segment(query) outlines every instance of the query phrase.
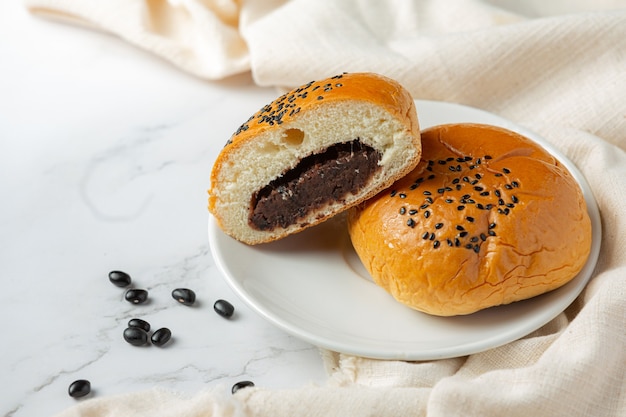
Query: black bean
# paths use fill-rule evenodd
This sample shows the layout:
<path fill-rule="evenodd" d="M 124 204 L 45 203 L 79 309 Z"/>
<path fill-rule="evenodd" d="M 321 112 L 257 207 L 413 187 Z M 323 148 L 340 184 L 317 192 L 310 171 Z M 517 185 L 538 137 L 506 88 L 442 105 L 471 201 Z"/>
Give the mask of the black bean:
<path fill-rule="evenodd" d="M 143 303 L 147 300 L 148 296 L 148 292 L 146 290 L 140 289 L 130 289 L 126 291 L 125 295 L 125 299 L 130 302 L 135 304 L 139 304 Z"/>
<path fill-rule="evenodd" d="M 141 346 L 146 344 L 148 339 L 148 334 L 144 330 L 137 327 L 129 327 L 124 330 L 123 335 L 124 339 L 130 344 L 136 346 Z"/>
<path fill-rule="evenodd" d="M 250 387 L 254 387 L 254 383 L 251 381 L 241 381 L 234 384 L 231 389 L 231 393 L 234 394 L 239 390 L 245 388 Z"/>
<path fill-rule="evenodd" d="M 190 306 L 194 304 L 196 299 L 196 295 L 194 291 L 186 288 L 177 288 L 172 291 L 172 297 L 177 301 L 185 305 Z"/>
<path fill-rule="evenodd" d="M 167 343 L 171 338 L 171 331 L 167 328 L 164 327 L 157 330 L 152 334 L 151 339 L 152 344 L 153 344 L 160 347 Z"/>
<path fill-rule="evenodd" d="M 84 379 L 80 379 L 73 382 L 69 385 L 68 392 L 69 395 L 74 398 L 78 398 L 83 397 L 90 393 L 91 387 L 90 381 Z"/>
<path fill-rule="evenodd" d="M 232 317 L 234 313 L 234 307 L 232 304 L 225 300 L 219 299 L 214 304 L 214 309 L 219 315 L 223 317 L 228 318 Z"/>
<path fill-rule="evenodd" d="M 149 332 L 151 327 L 149 323 L 146 321 L 138 318 L 134 318 L 128 321 L 128 327 L 134 327 L 139 328 L 145 331 L 145 332 Z"/>
<path fill-rule="evenodd" d="M 131 278 L 127 273 L 120 271 L 112 271 L 108 273 L 109 279 L 114 285 L 115 285 L 119 287 L 125 287 L 131 284 Z"/>

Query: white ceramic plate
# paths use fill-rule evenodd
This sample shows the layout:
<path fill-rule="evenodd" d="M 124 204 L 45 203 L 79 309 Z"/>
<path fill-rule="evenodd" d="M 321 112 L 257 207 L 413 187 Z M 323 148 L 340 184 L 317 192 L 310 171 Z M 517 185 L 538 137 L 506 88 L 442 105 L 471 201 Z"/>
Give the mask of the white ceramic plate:
<path fill-rule="evenodd" d="M 593 238 L 591 254 L 583 270 L 568 284 L 552 292 L 527 300 L 488 309 L 470 315 L 447 318 L 432 316 L 410 309 L 397 302 L 381 288 L 374 284 L 355 253 L 341 219 L 334 219 L 300 233 L 272 243 L 254 246 L 247 246 L 225 235 L 211 218 L 209 222 L 209 236 L 212 253 L 228 283 L 247 305 L 276 326 L 293 335 L 320 347 L 339 352 L 380 359 L 429 360 L 468 355 L 502 345 L 525 336 L 554 318 L 573 302 L 583 289 L 590 278 L 598 256 L 601 237 L 600 217 L 597 206 L 586 180 L 574 165 L 542 138 L 498 116 L 473 108 L 449 103 L 417 100 L 421 128 L 447 123 L 472 122 L 497 125 L 520 133 L 542 145 L 567 167 L 582 187 L 592 222 Z"/>

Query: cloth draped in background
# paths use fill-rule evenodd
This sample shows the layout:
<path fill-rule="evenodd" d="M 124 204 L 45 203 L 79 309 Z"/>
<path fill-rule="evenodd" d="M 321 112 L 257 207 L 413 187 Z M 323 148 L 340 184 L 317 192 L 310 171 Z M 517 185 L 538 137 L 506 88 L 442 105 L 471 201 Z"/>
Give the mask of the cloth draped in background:
<path fill-rule="evenodd" d="M 188 73 L 211 81 L 250 71 L 257 85 L 287 88 L 340 73 L 366 71 L 382 73 L 401 82 L 416 98 L 456 102 L 494 112 L 541 134 L 576 164 L 592 187 L 603 222 L 601 253 L 593 278 L 579 298 L 561 315 L 534 333 L 506 345 L 466 357 L 424 362 L 381 361 L 322 351 L 329 375 L 326 385 L 300 387 L 289 390 L 246 389 L 227 399 L 210 390 L 187 396 L 159 389 L 89 400 L 63 412 L 60 416 L 191 416 L 195 415 L 290 416 L 374 415 L 379 416 L 626 416 L 626 249 L 626 187 L 626 1 L 452 0 L 240 0 L 23 0 L 35 15 L 57 18 L 113 33 L 126 41 L 155 54 Z"/>

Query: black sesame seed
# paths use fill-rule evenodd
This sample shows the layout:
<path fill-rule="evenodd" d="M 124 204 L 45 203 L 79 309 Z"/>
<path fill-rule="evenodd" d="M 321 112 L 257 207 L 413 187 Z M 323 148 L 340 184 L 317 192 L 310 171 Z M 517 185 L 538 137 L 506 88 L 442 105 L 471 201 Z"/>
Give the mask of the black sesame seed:
<path fill-rule="evenodd" d="M 507 215 L 510 213 L 510 209 L 509 208 L 505 208 L 504 210 L 504 214 Z"/>
<path fill-rule="evenodd" d="M 449 166 L 449 167 L 448 169 L 453 172 L 456 172 L 456 170 L 455 166 Z"/>
<path fill-rule="evenodd" d="M 470 180 L 469 177 L 465 176 L 461 179 L 465 182 L 468 182 L 469 184 Z"/>
<path fill-rule="evenodd" d="M 507 174 L 509 174 L 511 171 L 507 168 L 502 168 L 502 171 Z"/>
<path fill-rule="evenodd" d="M 476 244 L 478 245 L 474 245 L 473 249 L 475 253 L 479 253 L 480 251 L 480 245 Z"/>
<path fill-rule="evenodd" d="M 231 303 L 227 301 L 222 299 L 218 299 L 214 304 L 214 308 L 215 312 L 221 316 L 226 318 L 230 318 L 233 316 L 234 312 L 234 307 Z"/>
<path fill-rule="evenodd" d="M 512 185 L 508 184 L 505 184 L 505 188 L 509 190 L 511 190 L 513 188 Z"/>
<path fill-rule="evenodd" d="M 423 210 L 429 207 L 429 204 L 424 204 L 420 206 L 420 210 L 421 209 Z"/>
<path fill-rule="evenodd" d="M 519 199 L 514 195 L 513 194 L 511 198 L 513 202 L 514 203 L 518 203 L 519 201 Z"/>
<path fill-rule="evenodd" d="M 434 165 L 434 161 L 430 160 L 428 162 L 428 166 L 433 166 Z"/>
<path fill-rule="evenodd" d="M 447 198 L 449 199 L 445 199 L 445 202 L 448 203 L 453 203 L 454 200 Z"/>
<path fill-rule="evenodd" d="M 425 200 L 428 204 L 432 204 L 433 203 L 433 199 L 431 197 L 427 197 Z"/>
<path fill-rule="evenodd" d="M 498 201 L 498 205 L 505 205 L 505 203 L 503 199 L 501 197 Z"/>
<path fill-rule="evenodd" d="M 427 196 L 429 196 L 433 194 L 429 191 L 427 190 L 422 193 Z"/>
<path fill-rule="evenodd" d="M 482 175 L 478 173 L 474 176 L 478 179 L 481 179 L 482 177 Z"/>
<path fill-rule="evenodd" d="M 461 244 L 459 239 L 457 238 L 455 238 L 454 243 L 456 247 L 459 247 Z"/>
<path fill-rule="evenodd" d="M 480 238 L 482 241 L 486 241 L 487 237 L 485 234 L 486 233 L 482 233 L 480 234 Z"/>
<path fill-rule="evenodd" d="M 462 238 L 467 236 L 469 232 L 465 231 L 461 231 L 463 232 L 459 233 L 459 237 L 461 237 Z"/>
<path fill-rule="evenodd" d="M 455 160 L 458 162 L 465 162 L 465 159 L 461 157 L 460 157 Z"/>
<path fill-rule="evenodd" d="M 440 246 L 440 242 L 437 240 L 435 240 L 433 244 L 433 246 L 435 249 L 439 247 Z"/>
<path fill-rule="evenodd" d="M 495 228 L 496 227 L 496 223 L 494 222 L 490 224 L 489 224 L 488 228 L 491 229 Z"/>
<path fill-rule="evenodd" d="M 504 176 L 500 173 L 497 173 L 493 176 L 497 177 L 501 177 Z"/>
<path fill-rule="evenodd" d="M 486 210 L 491 210 L 493 207 L 493 205 L 491 204 L 487 204 L 485 207 Z"/>
<path fill-rule="evenodd" d="M 484 159 L 488 160 L 492 159 L 492 156 L 490 155 L 486 155 L 485 154 Z"/>
<path fill-rule="evenodd" d="M 461 231 L 465 230 L 463 226 L 461 225 L 456 225 L 456 229 L 460 231 Z"/>
<path fill-rule="evenodd" d="M 473 249 L 473 245 L 469 243 L 465 245 L 465 248 L 469 249 Z"/>
<path fill-rule="evenodd" d="M 452 247 L 454 244 L 450 239 L 446 239 L 446 241 L 448 245 L 448 246 Z"/>
<path fill-rule="evenodd" d="M 468 216 L 467 215 L 466 220 L 470 222 L 474 222 L 475 221 L 474 217 Z"/>
<path fill-rule="evenodd" d="M 462 199 L 468 199 L 472 196 L 469 194 L 464 194 L 462 197 Z"/>
<path fill-rule="evenodd" d="M 419 184 L 415 183 L 413 184 L 408 188 L 411 190 L 416 190 L 414 189 L 418 188 Z"/>
<path fill-rule="evenodd" d="M 491 230 L 489 230 L 488 233 L 489 236 L 496 236 L 496 235 L 495 231 Z"/>
<path fill-rule="evenodd" d="M 425 218 L 429 218 L 430 216 L 430 210 L 429 212 L 428 210 L 424 212 L 424 216 Z"/>
<path fill-rule="evenodd" d="M 473 236 L 470 240 L 470 242 L 476 243 L 477 241 L 478 243 L 479 238 L 475 236 Z"/>
<path fill-rule="evenodd" d="M 404 215 L 406 213 L 406 209 L 405 207 L 401 207 L 399 210 L 399 214 Z"/>
<path fill-rule="evenodd" d="M 457 184 L 461 181 L 460 180 L 459 178 L 455 178 L 452 182 L 452 184 Z"/>
<path fill-rule="evenodd" d="M 418 210 L 414 209 L 410 209 L 412 210 L 409 210 L 409 214 L 412 215 L 413 215 L 417 214 Z"/>
<path fill-rule="evenodd" d="M 458 210 L 460 211 L 465 209 L 465 206 L 463 205 L 459 205 L 458 207 L 457 205 L 457 210 Z"/>
<path fill-rule="evenodd" d="M 465 156 L 464 159 L 464 161 L 471 161 L 473 158 L 470 156 Z"/>
<path fill-rule="evenodd" d="M 434 179 L 436 177 L 434 176 L 436 175 L 432 174 L 428 176 L 427 179 L 430 180 Z"/>
<path fill-rule="evenodd" d="M 482 204 L 478 203 L 476 206 L 477 208 L 483 210 L 485 208 Z"/>
<path fill-rule="evenodd" d="M 460 190 L 462 188 L 461 184 L 458 184 L 455 186 L 456 190 Z"/>
<path fill-rule="evenodd" d="M 446 160 L 438 160 L 438 162 L 440 165 L 444 165 L 448 163 L 447 162 Z"/>
<path fill-rule="evenodd" d="M 519 183 L 517 181 L 513 181 L 511 184 L 512 186 L 516 188 L 519 187 Z"/>
<path fill-rule="evenodd" d="M 87 395 L 91 392 L 91 382 L 85 379 L 80 379 L 71 383 L 68 388 L 68 394 L 73 398 L 78 398 L 83 397 Z"/>
<path fill-rule="evenodd" d="M 433 233 L 431 233 L 429 237 L 429 240 L 433 241 L 434 239 L 435 241 L 435 234 Z"/>
<path fill-rule="evenodd" d="M 393 190 L 390 192 L 390 196 L 393 197 L 396 195 L 397 191 L 398 190 Z"/>
<path fill-rule="evenodd" d="M 516 206 L 512 203 L 508 203 L 507 202 L 506 207 L 510 208 L 514 208 Z"/>
<path fill-rule="evenodd" d="M 424 232 L 422 235 L 422 239 L 427 240 L 429 237 L 430 233 L 428 232 Z"/>
<path fill-rule="evenodd" d="M 408 226 L 412 228 L 415 226 L 415 222 L 414 220 L 410 218 L 406 223 L 407 225 Z"/>
<path fill-rule="evenodd" d="M 322 100 L 324 97 L 323 96 L 319 96 L 318 95 L 317 100 Z"/>
<path fill-rule="evenodd" d="M 488 191 L 484 191 L 480 193 L 480 196 L 487 196 L 491 193 Z"/>
<path fill-rule="evenodd" d="M 479 192 L 484 190 L 484 188 L 480 186 L 476 186 L 475 185 L 474 190 L 479 191 Z"/>
<path fill-rule="evenodd" d="M 437 191 L 439 194 L 442 194 L 446 191 L 445 188 L 438 188 Z"/>
<path fill-rule="evenodd" d="M 405 193 L 401 193 L 400 192 L 399 197 L 402 199 L 406 198 L 406 194 Z"/>
<path fill-rule="evenodd" d="M 443 227 L 443 223 L 438 223 L 435 225 L 435 229 L 441 229 Z"/>

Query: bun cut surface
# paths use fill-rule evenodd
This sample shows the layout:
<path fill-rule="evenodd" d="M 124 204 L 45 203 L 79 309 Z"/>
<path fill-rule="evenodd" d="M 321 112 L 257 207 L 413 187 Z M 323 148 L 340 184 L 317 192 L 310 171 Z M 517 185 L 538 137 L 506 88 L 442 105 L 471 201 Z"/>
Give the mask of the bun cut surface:
<path fill-rule="evenodd" d="M 585 264 L 591 250 L 591 223 L 580 187 L 565 167 L 543 148 L 519 134 L 494 126 L 475 124 L 451 124 L 432 127 L 422 132 L 422 160 L 413 171 L 373 198 L 351 209 L 348 214 L 348 231 L 356 252 L 375 282 L 386 290 L 398 301 L 414 309 L 438 316 L 465 315 L 490 307 L 527 299 L 558 288 L 573 279 Z"/>
<path fill-rule="evenodd" d="M 394 80 L 372 73 L 340 74 L 321 81 L 311 82 L 281 96 L 261 109 L 240 126 L 218 156 L 212 171 L 208 206 L 223 231 L 234 238 L 248 244 L 268 242 L 287 236 L 319 223 L 375 195 L 412 170 L 419 161 L 421 153 L 420 131 L 414 102 L 410 94 Z"/>

